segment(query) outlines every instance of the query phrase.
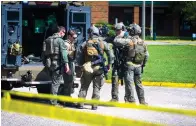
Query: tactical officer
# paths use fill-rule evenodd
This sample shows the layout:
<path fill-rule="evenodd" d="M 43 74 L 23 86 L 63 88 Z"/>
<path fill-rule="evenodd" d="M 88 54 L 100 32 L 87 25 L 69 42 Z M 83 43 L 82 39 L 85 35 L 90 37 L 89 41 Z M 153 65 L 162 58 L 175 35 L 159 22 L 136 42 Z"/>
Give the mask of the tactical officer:
<path fill-rule="evenodd" d="M 65 39 L 65 44 L 67 48 L 68 54 L 68 61 L 70 62 L 68 62 L 70 70 L 68 73 L 64 73 L 63 75 L 64 83 L 65 96 L 71 96 L 73 84 L 74 82 L 74 76 L 75 70 L 74 63 L 76 50 L 75 47 L 75 41 L 77 37 L 77 33 L 76 35 L 75 31 L 71 30 L 69 30 L 67 34 L 68 34 L 68 37 L 66 41 Z"/>
<path fill-rule="evenodd" d="M 58 32 L 47 38 L 43 43 L 43 52 L 42 57 L 44 66 L 48 69 L 49 76 L 50 76 L 52 81 L 51 90 L 51 94 L 56 95 L 57 95 L 60 84 L 60 82 L 62 79 L 62 70 L 61 72 L 62 68 L 66 74 L 67 73 L 69 72 L 69 68 L 67 55 L 68 53 L 63 39 L 62 39 L 65 34 L 65 28 L 61 26 L 58 27 Z M 58 106 L 57 101 L 58 100 L 50 100 L 50 103 L 53 105 Z"/>
<path fill-rule="evenodd" d="M 135 83 L 135 86 L 137 94 L 139 101 L 140 104 L 147 104 L 145 100 L 144 93 L 144 91 L 141 80 L 142 72 L 143 67 L 146 65 L 149 55 L 147 48 L 147 46 L 142 39 L 138 38 L 141 33 L 141 29 L 139 25 L 135 24 L 131 24 L 129 28 L 129 35 L 131 35 L 127 38 L 115 38 L 114 42 L 114 46 L 115 45 L 119 47 L 123 47 L 124 52 L 123 53 L 125 61 L 124 65 L 125 69 L 124 82 L 125 80 L 125 98 L 124 96 L 125 102 L 135 102 L 134 94 L 133 89 L 133 83 Z"/>
<path fill-rule="evenodd" d="M 120 59 L 119 59 L 116 57 L 120 55 L 116 54 L 117 49 L 115 45 L 113 45 L 113 49 L 115 56 L 114 64 L 111 66 L 113 67 L 112 72 L 112 88 L 111 93 L 112 97 L 111 101 L 118 101 L 119 99 L 118 94 L 119 94 L 118 92 L 119 88 L 118 90 L 119 86 L 118 81 L 119 77 L 119 73 L 117 72 L 119 72 L 118 68 L 121 67 L 117 65 L 117 60 L 116 62 L 117 58 L 119 60 L 121 60 L 123 57 L 119 57 Z M 123 32 L 124 25 L 121 23 L 117 23 L 115 26 L 116 36 L 114 40 L 117 38 L 127 38 L 128 36 L 128 35 L 124 30 Z M 118 49 L 118 50 L 119 51 L 121 50 Z M 120 53 L 122 52 L 120 52 L 118 52 Z M 122 77 L 121 79 L 123 79 Z"/>
<path fill-rule="evenodd" d="M 85 98 L 87 94 L 88 89 L 91 82 L 92 80 L 93 82 L 93 92 L 92 99 L 100 99 L 100 90 L 104 83 L 104 76 L 110 68 L 110 64 L 112 63 L 112 53 L 107 43 L 99 39 L 99 30 L 97 27 L 93 26 L 91 26 L 88 30 L 89 38 L 87 41 L 82 44 L 80 50 L 82 51 L 81 52 L 79 57 L 81 58 L 79 64 L 83 66 L 83 73 L 81 79 L 81 89 L 80 89 L 78 97 L 83 98 Z M 105 66 L 103 54 L 104 52 L 107 54 L 108 58 L 108 64 L 109 65 Z M 92 105 L 92 110 L 96 110 L 97 109 L 97 105 Z M 84 104 L 79 103 L 78 108 L 83 108 Z"/>

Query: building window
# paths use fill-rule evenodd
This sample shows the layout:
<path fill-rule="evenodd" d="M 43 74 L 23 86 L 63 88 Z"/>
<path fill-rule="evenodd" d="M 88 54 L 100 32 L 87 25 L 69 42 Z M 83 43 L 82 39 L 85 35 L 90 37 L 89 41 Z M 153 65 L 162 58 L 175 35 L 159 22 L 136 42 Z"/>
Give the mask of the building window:
<path fill-rule="evenodd" d="M 124 17 L 123 21 L 124 25 L 128 26 L 130 24 L 134 21 L 132 21 L 133 17 L 133 9 L 124 9 Z"/>
<path fill-rule="evenodd" d="M 165 16 L 161 15 L 156 15 L 155 13 L 154 18 L 154 30 L 164 30 L 164 20 L 166 19 L 162 18 Z"/>
<path fill-rule="evenodd" d="M 7 11 L 7 20 L 11 20 L 18 21 L 19 19 L 19 11 Z"/>
<path fill-rule="evenodd" d="M 154 9 L 154 14 L 164 14 L 164 9 Z"/>

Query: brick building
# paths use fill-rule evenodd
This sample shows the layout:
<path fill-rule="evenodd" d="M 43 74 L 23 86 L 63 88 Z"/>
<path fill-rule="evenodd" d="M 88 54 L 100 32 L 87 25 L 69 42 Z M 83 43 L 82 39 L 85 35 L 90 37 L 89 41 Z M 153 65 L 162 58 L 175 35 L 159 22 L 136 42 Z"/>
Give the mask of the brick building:
<path fill-rule="evenodd" d="M 91 6 L 91 22 L 93 23 L 97 23 L 101 21 L 107 22 L 111 24 L 115 24 L 115 18 L 117 18 L 120 23 L 121 21 L 126 25 L 130 24 L 130 23 L 134 22 L 140 25 L 141 27 L 142 23 L 142 1 L 122 1 L 124 2 L 118 1 L 102 1 L 98 2 L 92 1 L 86 2 L 86 6 Z M 173 14 L 171 10 L 169 10 L 169 2 L 165 1 L 166 2 L 157 1 L 153 3 L 154 7 L 154 31 L 158 34 L 156 35 L 165 36 L 189 36 L 191 35 L 191 31 L 190 26 L 188 26 L 184 20 L 178 15 Z M 150 29 L 149 31 L 150 25 L 150 13 L 151 7 L 150 9 L 151 2 L 147 0 L 146 5 L 146 35 L 150 35 Z"/>

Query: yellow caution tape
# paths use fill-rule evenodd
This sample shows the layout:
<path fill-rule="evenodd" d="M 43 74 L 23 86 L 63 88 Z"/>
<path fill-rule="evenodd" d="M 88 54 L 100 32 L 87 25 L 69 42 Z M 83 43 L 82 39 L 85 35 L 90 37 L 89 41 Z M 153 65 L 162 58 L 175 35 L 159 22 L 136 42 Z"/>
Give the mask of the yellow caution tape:
<path fill-rule="evenodd" d="M 165 82 L 142 82 L 142 85 L 147 86 L 159 86 L 166 87 L 181 88 L 196 88 L 196 84 L 192 83 L 179 83 Z M 105 80 L 106 83 L 111 83 L 111 80 Z"/>
<path fill-rule="evenodd" d="M 1 101 L 2 105 L 2 109 L 7 111 L 16 112 L 33 115 L 46 117 L 56 119 L 74 122 L 77 123 L 91 125 L 98 126 L 102 125 L 103 126 L 125 126 L 129 125 L 138 126 L 159 126 L 160 124 L 151 123 L 143 121 L 139 121 L 128 119 L 121 118 L 110 116 L 108 116 L 97 114 L 87 112 L 83 112 L 66 108 L 55 107 L 53 106 L 36 103 L 22 101 L 16 100 L 8 100 L 4 98 Z"/>
<path fill-rule="evenodd" d="M 11 91 L 9 92 L 5 91 L 1 91 L 7 94 L 6 96 L 9 100 L 9 94 L 25 97 L 32 98 L 50 99 L 56 99 L 60 101 L 67 102 L 74 102 L 83 103 L 94 104 L 106 106 L 118 107 L 125 108 L 131 108 L 144 110 L 148 110 L 160 112 L 166 112 L 171 113 L 184 115 L 196 117 L 196 110 L 192 110 L 180 109 L 169 108 L 157 107 L 153 106 L 139 105 L 127 103 L 109 102 L 100 101 L 96 100 L 87 100 L 80 98 L 74 98 L 63 96 L 56 96 L 45 94 L 34 94 L 21 92 Z"/>

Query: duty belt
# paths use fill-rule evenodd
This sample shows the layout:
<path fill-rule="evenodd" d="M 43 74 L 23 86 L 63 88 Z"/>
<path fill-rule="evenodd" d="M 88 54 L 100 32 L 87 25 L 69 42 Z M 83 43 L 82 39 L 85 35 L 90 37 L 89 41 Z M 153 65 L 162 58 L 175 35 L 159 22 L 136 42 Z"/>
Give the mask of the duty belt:
<path fill-rule="evenodd" d="M 48 56 L 53 60 L 58 60 L 59 59 L 59 55 L 57 54 L 53 54 Z"/>
<path fill-rule="evenodd" d="M 131 65 L 136 67 L 140 67 L 141 65 L 142 64 L 137 64 L 131 61 L 127 61 L 127 63 L 126 61 L 127 65 Z"/>

